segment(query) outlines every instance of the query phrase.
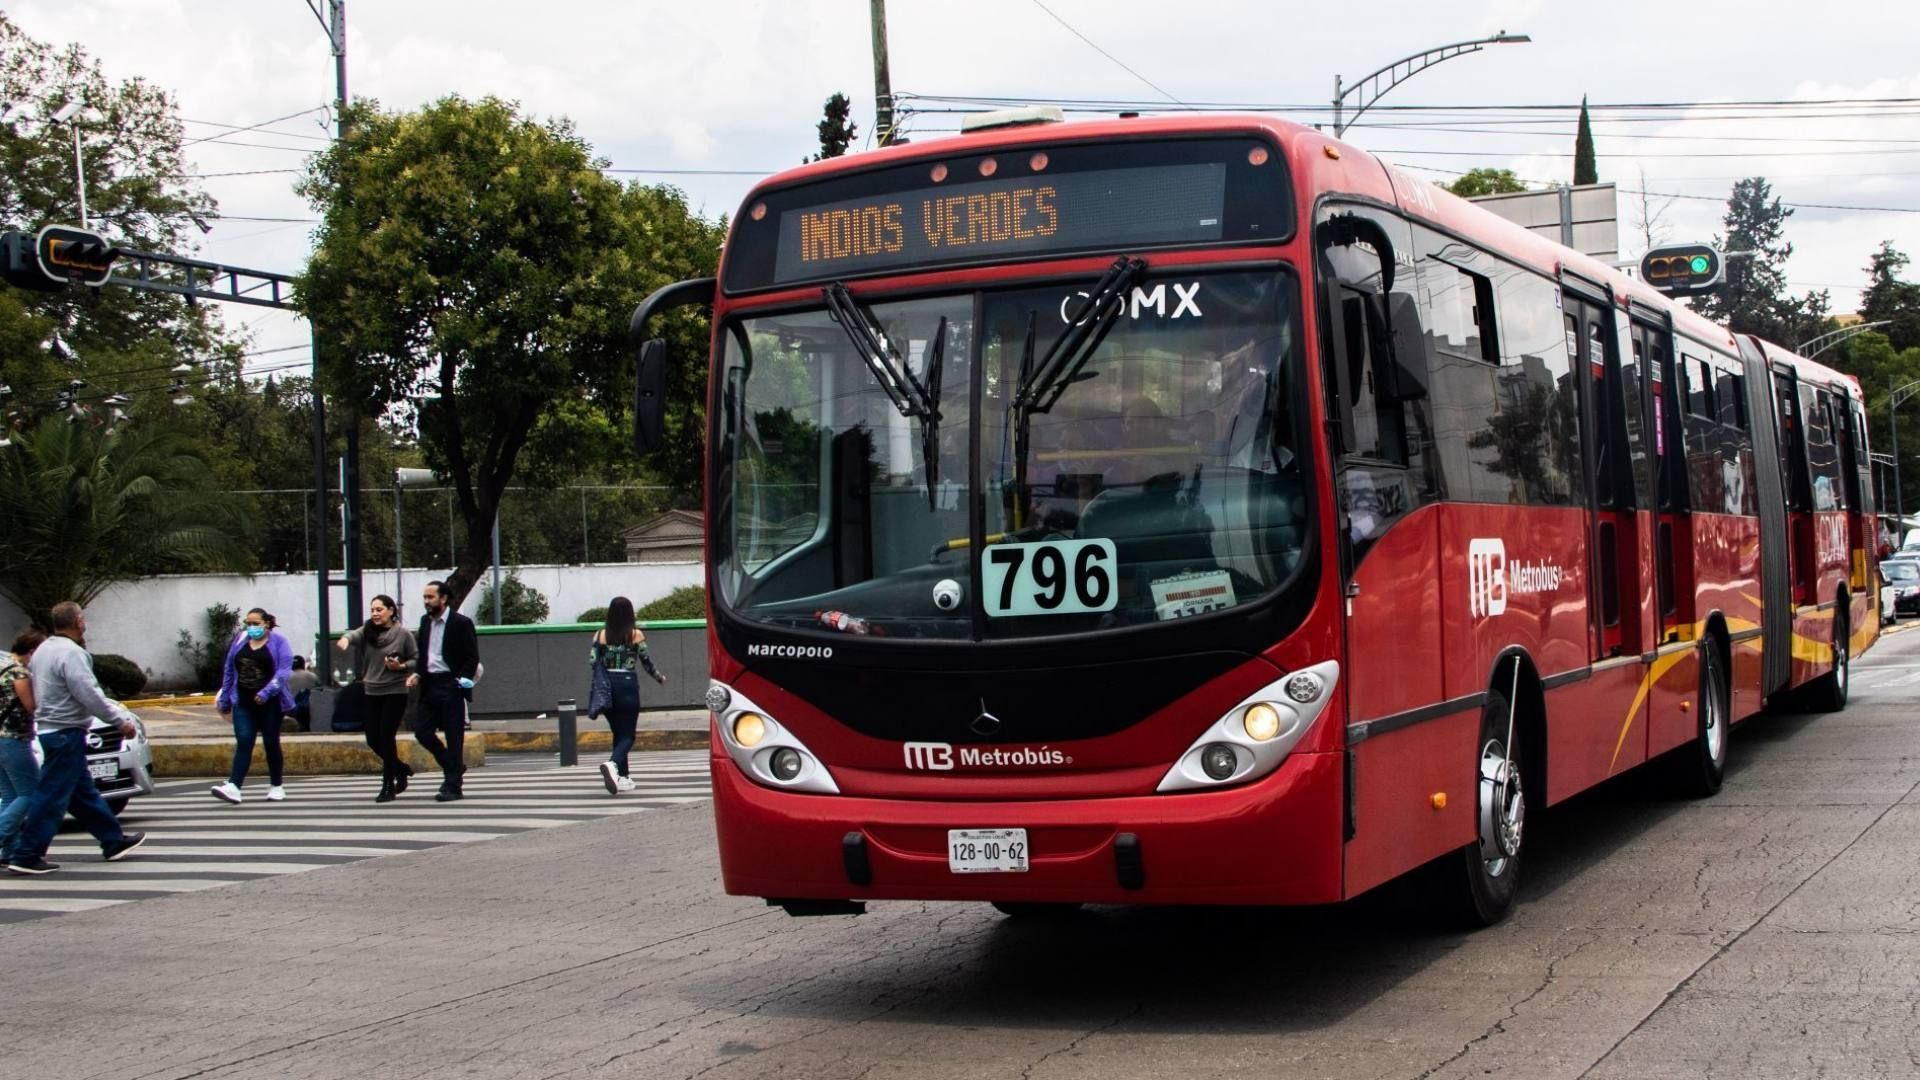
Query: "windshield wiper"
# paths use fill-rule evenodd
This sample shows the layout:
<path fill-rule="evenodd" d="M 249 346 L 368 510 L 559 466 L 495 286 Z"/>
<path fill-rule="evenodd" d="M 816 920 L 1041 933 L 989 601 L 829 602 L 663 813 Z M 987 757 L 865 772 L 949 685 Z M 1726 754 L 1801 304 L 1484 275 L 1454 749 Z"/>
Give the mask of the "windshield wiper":
<path fill-rule="evenodd" d="M 1055 342 L 1044 359 L 1035 364 L 1036 316 L 1030 312 L 1019 372 L 1019 385 L 1012 402 L 1016 462 L 1014 521 L 1016 531 L 1023 527 L 1028 455 L 1030 447 L 1030 422 L 1032 414 L 1049 412 L 1068 386 L 1079 380 L 1081 372 L 1115 324 L 1136 281 L 1148 266 L 1142 259 L 1124 256 L 1117 258 L 1069 322 L 1068 328 Z"/>
<path fill-rule="evenodd" d="M 870 310 L 856 301 L 843 283 L 835 282 L 822 289 L 828 313 L 842 328 L 888 398 L 903 416 L 912 417 L 927 416 L 932 412 L 926 392 L 903 361 L 899 352 Z"/>
<path fill-rule="evenodd" d="M 922 417 L 922 448 L 930 511 L 938 511 L 936 487 L 939 475 L 939 425 L 942 418 L 940 407 L 942 392 L 944 352 L 949 320 L 943 315 L 937 325 L 934 337 L 928 348 L 924 372 L 926 382 L 923 391 L 923 400 L 926 410 Z"/>

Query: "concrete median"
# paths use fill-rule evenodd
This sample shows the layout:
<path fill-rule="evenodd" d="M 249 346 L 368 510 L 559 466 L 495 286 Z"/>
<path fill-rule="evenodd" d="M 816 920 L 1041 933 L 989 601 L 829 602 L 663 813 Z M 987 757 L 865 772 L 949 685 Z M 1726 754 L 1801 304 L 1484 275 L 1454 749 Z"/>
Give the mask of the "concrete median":
<path fill-rule="evenodd" d="M 318 735 L 284 736 L 281 741 L 285 774 L 299 776 L 346 774 L 379 774 L 382 763 L 359 735 Z M 170 738 L 151 741 L 154 776 L 164 778 L 224 776 L 230 770 L 235 744 L 231 738 Z M 484 767 L 491 734 L 472 732 L 464 739 L 463 756 L 467 768 Z M 403 736 L 398 744 L 403 757 L 417 772 L 437 772 L 433 758 L 411 738 Z M 262 748 L 255 746 L 250 775 L 264 777 L 267 772 Z"/>

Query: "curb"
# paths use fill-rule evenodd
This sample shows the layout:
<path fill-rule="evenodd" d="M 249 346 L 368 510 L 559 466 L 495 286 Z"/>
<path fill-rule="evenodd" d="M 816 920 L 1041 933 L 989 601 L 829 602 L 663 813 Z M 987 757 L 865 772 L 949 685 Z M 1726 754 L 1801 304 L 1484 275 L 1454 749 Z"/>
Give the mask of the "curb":
<path fill-rule="evenodd" d="M 306 736 L 282 739 L 284 774 L 301 776 L 381 773 L 381 761 L 358 736 Z M 235 752 L 232 738 L 157 740 L 149 743 L 153 758 L 152 774 L 157 778 L 210 777 L 227 775 Z M 398 744 L 403 759 L 419 772 L 435 773 L 439 769 L 431 756 L 411 738 L 402 738 Z M 463 759 L 468 768 L 484 767 L 490 735 L 470 732 L 463 745 Z M 266 775 L 263 749 L 256 745 L 249 774 Z"/>
<path fill-rule="evenodd" d="M 154 697 L 139 697 L 127 699 L 121 702 L 123 706 L 135 710 L 145 707 L 192 706 L 213 705 L 218 695 L 211 693 L 189 694 Z"/>
<path fill-rule="evenodd" d="M 558 753 L 560 746 L 558 734 L 554 732 L 487 732 L 485 737 L 489 750 L 499 753 Z M 633 751 L 642 752 L 705 749 L 710 745 L 708 730 L 657 730 L 637 732 Z M 580 732 L 575 744 L 581 753 L 604 753 L 610 751 L 612 743 L 611 732 L 604 730 Z"/>

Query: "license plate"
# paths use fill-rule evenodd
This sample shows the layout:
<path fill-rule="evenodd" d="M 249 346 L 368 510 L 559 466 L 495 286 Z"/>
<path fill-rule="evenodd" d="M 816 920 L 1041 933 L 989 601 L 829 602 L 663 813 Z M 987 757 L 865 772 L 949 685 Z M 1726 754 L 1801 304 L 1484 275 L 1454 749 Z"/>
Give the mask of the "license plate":
<path fill-rule="evenodd" d="M 89 772 L 94 780 L 111 780 L 118 777 L 120 769 L 117 761 L 108 760 L 89 763 Z"/>
<path fill-rule="evenodd" d="M 1029 851 L 1025 829 L 978 829 L 974 830 L 950 830 L 948 835 L 950 871 L 957 874 L 976 873 L 1027 872 Z"/>

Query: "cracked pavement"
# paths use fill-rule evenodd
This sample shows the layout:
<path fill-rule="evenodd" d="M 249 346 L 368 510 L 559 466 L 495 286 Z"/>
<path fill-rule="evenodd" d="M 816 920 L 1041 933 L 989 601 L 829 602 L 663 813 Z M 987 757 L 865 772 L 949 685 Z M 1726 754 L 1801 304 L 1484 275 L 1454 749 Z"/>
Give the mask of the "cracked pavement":
<path fill-rule="evenodd" d="M 1854 703 L 1841 715 L 1760 717 L 1736 727 L 1728 783 L 1716 799 L 1671 800 L 1651 778 L 1620 781 L 1536 817 L 1520 905 L 1504 925 L 1472 935 L 1433 930 L 1410 882 L 1336 909 L 1103 909 L 1055 923 L 1010 922 L 983 905 L 886 903 L 859 918 L 796 919 L 720 893 L 709 810 L 704 804 L 402 855 L 0 927 L 0 997 L 10 1044 L 0 1074 L 38 1080 L 236 1078 L 758 1078 L 1116 1080 L 1133 1077 L 1638 1078 L 1920 1077 L 1920 634 L 1895 634 L 1855 665 Z"/>

